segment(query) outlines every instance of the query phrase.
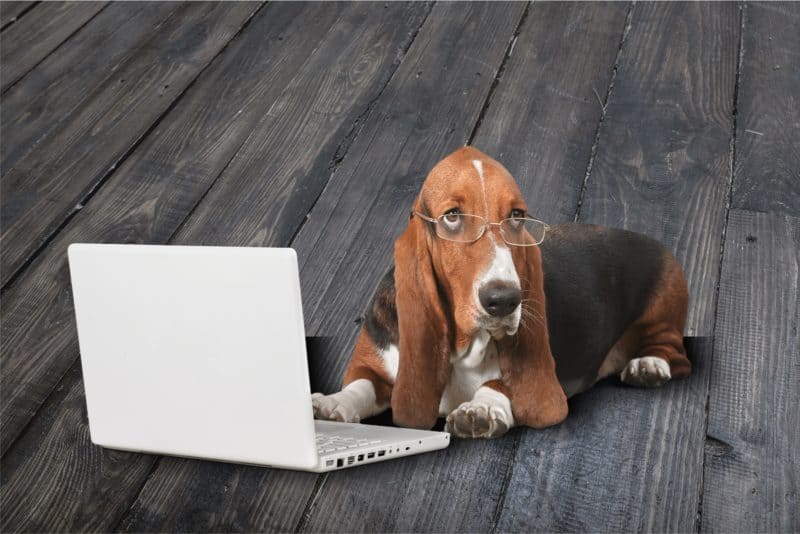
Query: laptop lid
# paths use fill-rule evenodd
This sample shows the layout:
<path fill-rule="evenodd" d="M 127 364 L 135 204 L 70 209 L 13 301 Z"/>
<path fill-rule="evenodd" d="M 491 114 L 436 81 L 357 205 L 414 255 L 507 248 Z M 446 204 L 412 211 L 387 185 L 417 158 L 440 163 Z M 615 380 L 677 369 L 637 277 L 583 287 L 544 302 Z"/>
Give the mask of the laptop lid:
<path fill-rule="evenodd" d="M 133 245 L 72 244 L 68 252 L 91 437 L 94 443 L 112 448 L 285 467 L 312 468 L 318 463 L 310 394 L 296 253 L 293 249 Z"/>

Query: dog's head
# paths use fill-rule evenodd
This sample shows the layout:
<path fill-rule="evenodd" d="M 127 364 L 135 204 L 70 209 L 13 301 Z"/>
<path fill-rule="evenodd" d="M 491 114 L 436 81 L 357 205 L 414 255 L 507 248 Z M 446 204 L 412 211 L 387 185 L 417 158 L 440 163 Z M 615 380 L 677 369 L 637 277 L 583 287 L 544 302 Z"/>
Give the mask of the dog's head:
<path fill-rule="evenodd" d="M 526 204 L 514 179 L 502 165 L 475 148 L 464 147 L 445 158 L 430 171 L 414 204 L 407 229 L 397 240 L 395 246 L 395 276 L 400 344 L 400 365 L 392 403 L 396 421 L 405 426 L 429 427 L 435 422 L 439 401 L 449 375 L 451 361 L 465 353 L 480 330 L 487 331 L 496 341 L 514 336 L 515 345 L 548 344 L 543 311 L 544 299 L 541 280 L 541 255 L 536 245 L 541 239 L 520 219 L 528 216 Z M 543 232 L 543 222 L 533 230 Z"/>

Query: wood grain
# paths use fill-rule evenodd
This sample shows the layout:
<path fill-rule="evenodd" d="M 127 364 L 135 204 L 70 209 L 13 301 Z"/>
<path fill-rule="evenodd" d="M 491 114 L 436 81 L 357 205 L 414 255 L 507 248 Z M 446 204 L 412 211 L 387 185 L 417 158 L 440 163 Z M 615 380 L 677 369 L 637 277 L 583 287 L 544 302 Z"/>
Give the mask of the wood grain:
<path fill-rule="evenodd" d="M 3 510 L 0 528 L 3 532 L 49 532 L 106 531 L 118 521 L 137 492 L 156 460 L 155 456 L 116 451 L 91 445 L 86 420 L 86 409 L 83 386 L 77 364 L 48 401 L 48 406 L 60 406 L 68 409 L 46 411 L 44 416 L 36 419 L 14 449 L 3 457 L 3 469 L 0 478 L 0 506 Z"/>
<path fill-rule="evenodd" d="M 36 2 L 32 1 L 4 1 L 0 3 L 0 28 L 5 30 L 7 26 L 17 21 L 26 11 L 33 6 Z"/>
<path fill-rule="evenodd" d="M 3 397 L 0 439 L 3 453 L 35 413 L 42 402 L 77 357 L 77 347 L 65 252 L 71 242 L 167 242 L 200 200 L 296 72 L 297 66 L 309 56 L 338 17 L 339 9 L 334 5 L 319 9 L 301 8 L 293 4 L 272 5 L 253 22 L 254 33 L 247 32 L 210 67 L 167 116 L 163 127 L 151 133 L 95 196 L 4 294 L 0 325 L 3 341 L 1 386 Z M 299 27 L 301 17 L 315 19 L 314 25 L 303 24 L 319 38 L 310 39 L 300 33 L 285 34 Z"/>
<path fill-rule="evenodd" d="M 594 96 L 592 86 L 607 87 L 624 25 L 627 5 L 533 4 L 520 29 L 474 143 L 502 160 L 517 177 L 533 209 L 551 218 L 571 219 L 574 215 L 594 137 L 594 129 L 585 126 L 598 121 L 602 110 Z M 341 246 L 341 227 L 354 231 L 340 268 L 332 272 L 328 290 L 309 319 L 318 334 L 332 336 L 329 356 L 323 361 L 312 362 L 312 377 L 318 387 L 338 388 L 342 368 L 348 360 L 361 313 L 385 268 L 390 264 L 393 238 L 405 224 L 407 209 L 429 167 L 446 154 L 450 147 L 427 148 L 436 141 L 426 138 L 397 140 L 387 133 L 400 130 L 391 119 L 375 132 L 367 125 L 348 155 L 355 158 L 361 149 L 371 154 L 351 169 L 346 160 L 331 182 L 348 177 L 350 182 L 339 191 L 330 217 L 340 220 L 323 228 L 316 208 L 295 243 L 299 251 L 309 250 L 300 279 L 309 280 L 308 269 L 333 253 L 329 240 Z M 312 531 L 485 531 L 492 528 L 498 502 L 502 497 L 515 439 L 510 437 L 498 441 L 455 441 L 446 451 L 327 475 L 304 529 Z M 452 66 L 468 83 L 471 64 L 491 63 L 486 58 L 464 53 L 465 64 Z M 440 104 L 417 98 L 427 106 L 419 109 L 420 116 L 441 124 L 436 110 Z M 317 208 L 334 203 L 330 187 L 317 204 Z M 418 172 L 408 172 L 397 167 L 397 161 L 409 161 Z M 475 121 L 477 109 L 458 114 Z M 303 285 L 305 306 L 315 305 L 307 299 L 309 284 Z M 462 136 L 470 130 L 467 122 L 455 130 Z M 495 33 L 477 27 L 469 35 Z M 304 241 L 309 235 L 319 240 L 313 245 Z M 384 180 L 372 183 L 371 176 L 387 176 Z M 408 96 L 392 97 L 391 102 L 408 100 Z M 422 72 L 436 71 L 425 62 Z M 560 46 L 569 39 L 575 49 Z M 413 149 L 414 158 L 403 154 Z M 461 49 L 469 45 L 452 43 Z M 488 74 L 481 68 L 481 79 Z M 436 136 L 436 131 L 422 135 Z"/>
<path fill-rule="evenodd" d="M 0 259 L 0 279 L 4 285 L 24 263 L 53 233 L 84 199 L 124 157 L 238 31 L 259 7 L 258 3 L 189 3 L 181 6 L 162 28 L 156 40 L 120 68 L 89 97 L 88 104 L 72 115 L 59 131 L 42 142 L 35 151 L 20 160 L 0 179 L 0 221 L 3 225 L 0 243 L 5 252 Z"/>
<path fill-rule="evenodd" d="M 0 98 L 3 110 L 0 127 L 3 142 L 0 146 L 0 174 L 3 174 L 47 135 L 56 130 L 68 116 L 87 102 L 99 85 L 115 74 L 118 68 L 127 62 L 128 58 L 149 41 L 177 7 L 177 3 L 114 2 L 86 24 L 84 28 L 73 36 L 68 46 L 60 47 L 38 64 L 29 75 L 22 79 Z"/>
<path fill-rule="evenodd" d="M 267 7 L 187 92 L 159 128 L 154 131 L 35 262 L 11 287 L 6 295 L 14 310 L 2 321 L 12 340 L 14 379 L 5 374 L 4 393 L 12 388 L 18 394 L 16 418 L 4 416 L 2 421 L 18 431 L 53 385 L 53 378 L 77 357 L 64 252 L 72 241 L 167 242 L 295 77 L 301 69 L 309 86 L 318 72 L 301 67 L 323 49 L 328 58 L 342 51 L 331 46 L 353 27 L 368 27 L 342 61 L 365 55 L 377 65 L 328 104 L 341 110 L 341 125 L 350 125 L 394 70 L 397 53 L 403 50 L 428 8 L 422 4 L 394 4 L 385 9 L 364 4 L 278 3 Z M 224 523 L 234 529 L 239 522 L 257 530 L 293 528 L 306 501 L 297 501 L 295 511 L 276 496 L 295 485 L 310 493 L 317 477 L 191 461 L 165 460 L 159 472 L 171 474 L 165 478 L 154 477 L 153 491 L 178 480 L 183 493 L 170 492 L 174 508 L 158 508 L 154 519 L 145 500 L 131 512 L 126 524 L 151 521 L 176 522 L 186 530 L 200 529 L 204 521 Z M 0 492 L 17 510 L 29 510 L 32 501 L 54 509 L 47 522 L 21 512 L 12 518 L 15 530 L 48 524 L 55 528 L 62 514 L 71 516 L 63 494 L 44 477 L 61 458 L 54 454 L 55 447 L 41 448 L 45 440 L 77 452 L 75 460 L 66 468 L 75 474 L 75 485 L 91 500 L 95 491 L 114 480 L 138 491 L 148 473 L 130 481 L 76 462 L 98 450 L 87 441 L 85 418 L 81 423 L 26 442 L 27 433 L 6 456 L 24 459 Z M 216 501 L 230 507 L 217 513 L 198 514 L 195 507 L 178 505 L 180 500 L 209 504 L 221 488 L 213 482 L 230 472 L 230 485 L 250 495 L 253 488 L 264 488 L 264 496 L 252 496 L 257 501 Z M 112 529 L 134 497 L 126 492 L 108 497 L 103 529 Z M 49 402 L 38 418 L 73 419 L 81 405 Z M 198 464 L 202 483 L 182 486 Z M 90 508 L 95 504 L 73 495 L 71 501 Z M 83 385 L 79 381 L 70 387 L 80 394 Z M 27 313 L 29 304 L 38 312 L 32 318 Z M 329 161 L 332 154 L 320 153 L 319 158 Z M 194 490 L 205 492 L 202 498 Z"/>
<path fill-rule="evenodd" d="M 353 4 L 348 17 L 343 17 L 330 32 L 319 53 L 306 62 L 234 159 L 218 182 L 175 238 L 175 242 L 243 244 L 287 245 L 330 176 L 330 163 L 338 154 L 336 143 L 342 140 L 358 117 L 347 110 L 368 109 L 369 102 L 382 98 L 365 89 L 379 80 L 385 85 L 427 13 L 427 6 L 420 4 L 389 4 L 389 10 Z M 307 474 L 270 470 L 262 471 L 260 488 L 282 487 L 283 491 L 241 496 L 241 513 L 231 513 L 230 505 L 215 498 L 219 485 L 235 485 L 244 472 L 241 467 L 219 467 L 208 462 L 176 460 L 159 466 L 148 482 L 121 528 L 127 531 L 144 531 L 162 528 L 177 530 L 290 530 L 299 522 L 306 503 L 318 479 Z M 214 502 L 202 513 L 181 504 L 200 500 Z M 359 65 L 358 73 L 348 71 L 348 65 Z M 327 69 L 331 75 L 320 77 L 320 69 Z"/>
<path fill-rule="evenodd" d="M 800 321 L 800 218 L 784 215 L 732 210 L 730 214 L 721 276 L 708 413 L 708 438 L 705 449 L 705 475 L 701 530 L 711 532 L 797 532 L 800 528 L 800 495 L 797 490 L 800 479 L 800 388 L 800 342 L 798 336 Z"/>
<path fill-rule="evenodd" d="M 21 20 L 11 26 L 0 35 L 0 68 L 2 72 L 2 80 L 0 80 L 0 91 L 4 92 L 33 68 L 37 64 L 59 46 L 106 6 L 106 2 L 44 2 L 29 13 Z"/>
<path fill-rule="evenodd" d="M 599 138 L 596 156 L 581 209 L 580 220 L 627 228 L 653 236 L 674 251 L 685 267 L 692 296 L 689 332 L 710 335 L 713 327 L 714 299 L 731 164 L 729 146 L 733 128 L 733 107 L 739 31 L 739 13 L 736 4 L 638 4 L 634 7 L 631 30 L 622 49 L 620 62 Z M 497 530 L 688 531 L 695 529 L 700 493 L 710 351 L 707 343 L 693 349 L 694 370 L 690 377 L 651 391 L 626 387 L 613 380 L 571 400 L 569 417 L 562 425 L 543 431 L 522 430 Z"/>
<path fill-rule="evenodd" d="M 737 111 L 736 161 L 733 200 L 733 207 L 751 210 L 800 216 L 800 96 L 800 3 L 745 3 L 743 14 L 744 28 Z"/>

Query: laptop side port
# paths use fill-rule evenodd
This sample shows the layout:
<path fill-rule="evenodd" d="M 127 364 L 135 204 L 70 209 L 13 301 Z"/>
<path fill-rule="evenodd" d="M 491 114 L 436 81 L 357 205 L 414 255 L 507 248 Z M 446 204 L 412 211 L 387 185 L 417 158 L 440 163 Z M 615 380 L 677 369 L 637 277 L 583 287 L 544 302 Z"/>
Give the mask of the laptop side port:
<path fill-rule="evenodd" d="M 367 454 L 367 458 L 370 459 L 374 458 L 375 456 L 375 452 L 371 452 Z"/>
<path fill-rule="evenodd" d="M 354 456 L 351 456 L 347 458 L 347 464 L 349 465 L 353 464 L 355 459 Z"/>
<path fill-rule="evenodd" d="M 364 454 L 359 454 L 357 457 L 357 461 L 360 462 L 364 460 Z"/>
<path fill-rule="evenodd" d="M 330 467 L 333 466 L 334 462 L 333 458 L 328 460 L 326 460 L 326 467 Z"/>
<path fill-rule="evenodd" d="M 385 455 L 386 453 L 386 451 L 384 450 L 380 450 L 382 451 L 378 451 L 378 456 L 381 457 Z"/>
<path fill-rule="evenodd" d="M 343 458 L 339 458 L 338 460 L 337 458 L 337 467 L 343 467 L 344 463 L 344 459 Z"/>

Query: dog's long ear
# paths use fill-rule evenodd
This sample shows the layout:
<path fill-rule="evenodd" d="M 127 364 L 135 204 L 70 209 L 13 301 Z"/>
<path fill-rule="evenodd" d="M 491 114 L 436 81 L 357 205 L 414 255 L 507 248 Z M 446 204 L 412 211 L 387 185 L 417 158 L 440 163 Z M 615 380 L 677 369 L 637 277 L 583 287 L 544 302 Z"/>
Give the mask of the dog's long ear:
<path fill-rule="evenodd" d="M 568 412 L 566 396 L 557 378 L 555 363 L 550 347 L 546 315 L 541 254 L 538 246 L 516 248 L 513 253 L 516 266 L 520 277 L 523 294 L 523 314 L 517 335 L 503 338 L 499 344 L 500 361 L 504 380 L 510 391 L 512 412 L 516 423 L 535 428 L 540 428 L 556 424 L 564 420 Z"/>
<path fill-rule="evenodd" d="M 412 215 L 406 230 L 396 241 L 394 250 L 396 298 L 399 333 L 399 364 L 391 402 L 394 423 L 401 426 L 426 429 L 433 428 L 438 415 L 440 401 L 449 374 L 450 328 L 441 294 L 441 288 L 436 280 L 429 245 L 429 223 Z"/>

